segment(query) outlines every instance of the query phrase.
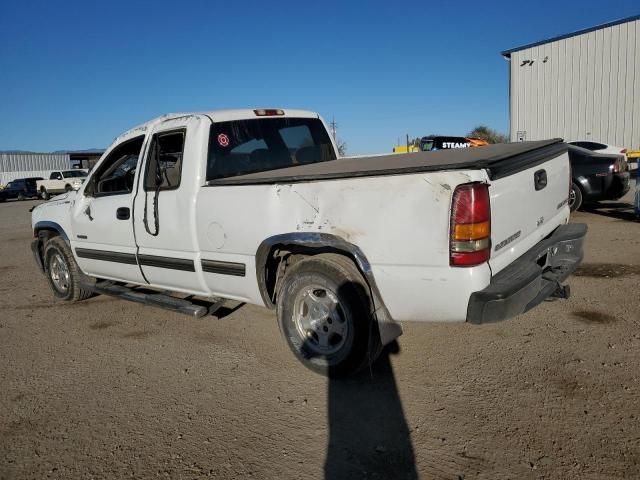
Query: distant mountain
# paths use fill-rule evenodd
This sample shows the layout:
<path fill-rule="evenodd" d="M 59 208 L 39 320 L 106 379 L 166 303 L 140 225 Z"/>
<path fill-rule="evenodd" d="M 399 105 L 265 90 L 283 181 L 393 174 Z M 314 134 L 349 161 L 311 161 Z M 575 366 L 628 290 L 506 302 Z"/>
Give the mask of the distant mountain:
<path fill-rule="evenodd" d="M 105 149 L 103 148 L 89 148 L 91 149 L 71 150 L 60 150 L 52 152 L 52 153 L 56 154 L 75 153 L 80 153 L 78 152 L 87 153 L 101 153 L 105 151 Z"/>
<path fill-rule="evenodd" d="M 0 150 L 0 153 L 11 154 L 29 154 L 36 153 L 36 152 L 20 150 Z"/>

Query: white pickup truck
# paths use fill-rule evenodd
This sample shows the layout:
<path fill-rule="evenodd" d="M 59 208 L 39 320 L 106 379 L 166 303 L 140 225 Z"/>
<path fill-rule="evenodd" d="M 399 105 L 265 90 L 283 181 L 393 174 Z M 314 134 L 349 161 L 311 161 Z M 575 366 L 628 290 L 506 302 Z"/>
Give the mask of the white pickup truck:
<path fill-rule="evenodd" d="M 78 190 L 87 176 L 87 172 L 85 170 L 75 169 L 73 170 L 60 170 L 51 172 L 49 179 L 41 180 L 37 180 L 37 189 L 39 194 L 44 200 L 48 200 L 51 196 L 66 192 L 73 190 Z"/>
<path fill-rule="evenodd" d="M 276 309 L 280 328 L 293 353 L 309 368 L 331 375 L 347 375 L 374 361 L 382 346 L 400 335 L 402 321 L 495 322 L 526 312 L 550 296 L 567 298 L 569 288 L 561 284 L 580 263 L 586 226 L 569 223 L 570 168 L 566 144 L 556 140 L 488 146 L 484 148 L 338 159 L 336 147 L 318 113 L 297 110 L 259 109 L 165 115 L 126 132 L 115 140 L 77 192 L 71 191 L 33 209 L 33 254 L 58 299 L 80 301 L 95 293 L 109 294 L 198 316 L 209 314 L 226 298 Z"/>

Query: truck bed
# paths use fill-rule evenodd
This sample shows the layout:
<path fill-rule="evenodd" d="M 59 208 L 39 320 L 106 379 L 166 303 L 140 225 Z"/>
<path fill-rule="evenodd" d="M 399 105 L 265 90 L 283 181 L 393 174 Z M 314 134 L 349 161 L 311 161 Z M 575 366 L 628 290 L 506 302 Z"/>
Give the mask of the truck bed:
<path fill-rule="evenodd" d="M 285 183 L 372 176 L 393 175 L 436 171 L 470 169 L 486 169 L 491 179 L 498 179 L 534 166 L 567 151 L 567 145 L 560 139 L 491 145 L 482 147 L 399 154 L 368 156 L 350 158 L 346 157 L 335 160 L 301 165 L 209 181 L 207 185 L 239 185 Z"/>

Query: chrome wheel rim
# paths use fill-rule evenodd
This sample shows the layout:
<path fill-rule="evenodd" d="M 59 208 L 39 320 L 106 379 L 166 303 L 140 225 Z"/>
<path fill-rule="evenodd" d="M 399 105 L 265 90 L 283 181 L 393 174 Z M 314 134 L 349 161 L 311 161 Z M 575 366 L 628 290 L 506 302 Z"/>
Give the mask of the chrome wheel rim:
<path fill-rule="evenodd" d="M 576 197 L 576 193 L 574 189 L 575 188 L 571 188 L 569 195 L 568 203 L 570 208 L 575 204 Z"/>
<path fill-rule="evenodd" d="M 67 264 L 60 253 L 54 253 L 50 262 L 50 277 L 56 289 L 61 293 L 65 293 L 69 291 L 70 277 L 69 270 Z"/>
<path fill-rule="evenodd" d="M 315 285 L 305 287 L 299 292 L 294 301 L 294 323 L 299 336 L 305 341 L 305 345 L 315 354 L 324 355 L 332 355 L 339 351 L 346 343 L 350 332 L 350 324 L 344 310 L 341 306 L 336 294 L 327 288 Z"/>

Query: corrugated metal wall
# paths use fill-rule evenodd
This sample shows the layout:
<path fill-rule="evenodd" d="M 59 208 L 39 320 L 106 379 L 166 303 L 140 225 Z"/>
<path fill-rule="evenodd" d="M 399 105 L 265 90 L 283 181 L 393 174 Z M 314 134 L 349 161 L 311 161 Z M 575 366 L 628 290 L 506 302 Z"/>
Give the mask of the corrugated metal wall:
<path fill-rule="evenodd" d="M 536 140 L 562 136 L 566 141 L 579 140 L 591 140 L 634 149 L 640 149 L 640 20 L 635 20 L 511 53 L 510 117 L 511 141 L 519 141 L 524 134 L 526 140 Z M 533 60 L 533 65 L 524 62 Z"/>
<path fill-rule="evenodd" d="M 0 185 L 4 185 L 13 179 L 27 177 L 40 177 L 47 178 L 52 170 L 68 169 L 71 167 L 69 154 L 50 154 L 28 153 L 0 153 Z"/>

